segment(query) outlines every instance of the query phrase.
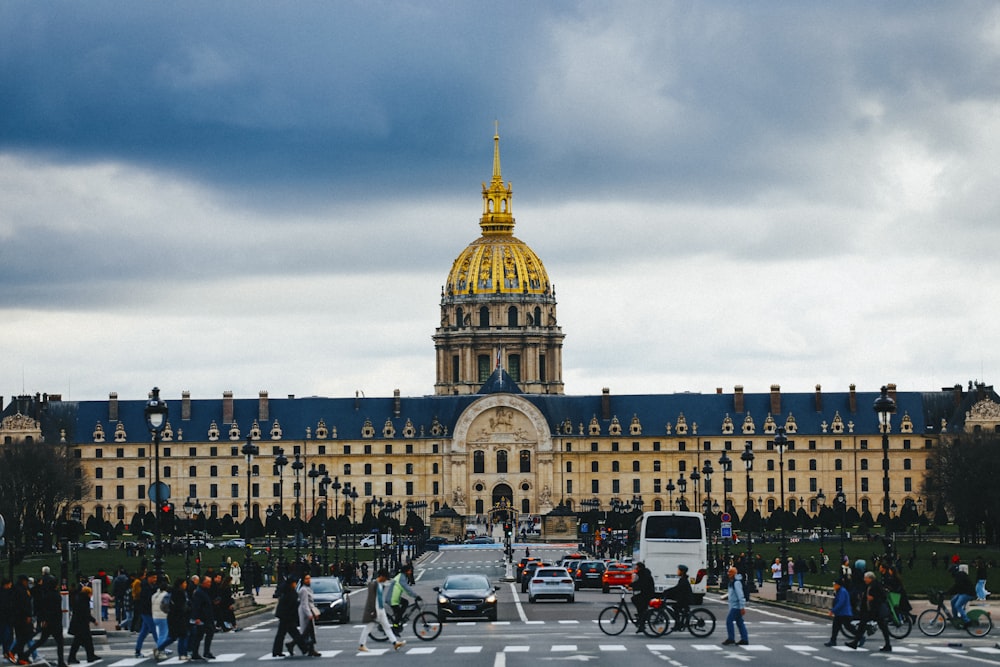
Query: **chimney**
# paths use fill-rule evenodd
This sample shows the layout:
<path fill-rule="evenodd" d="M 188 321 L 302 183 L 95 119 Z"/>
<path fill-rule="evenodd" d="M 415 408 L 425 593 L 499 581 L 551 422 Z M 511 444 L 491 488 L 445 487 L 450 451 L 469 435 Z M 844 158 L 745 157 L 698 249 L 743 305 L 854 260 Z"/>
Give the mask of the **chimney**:
<path fill-rule="evenodd" d="M 780 385 L 776 384 L 772 384 L 770 388 L 770 408 L 771 414 L 776 416 L 781 414 L 781 400 Z"/>
<path fill-rule="evenodd" d="M 115 422 L 119 420 L 119 409 L 118 396 L 117 392 L 109 392 L 108 411 L 108 421 Z"/>
<path fill-rule="evenodd" d="M 398 388 L 394 390 L 394 397 L 393 406 L 394 416 L 399 419 L 401 410 L 400 399 L 400 391 Z"/>
<path fill-rule="evenodd" d="M 601 416 L 602 420 L 608 420 L 611 418 L 610 395 L 610 389 L 606 387 L 602 389 L 601 408 Z"/>
<path fill-rule="evenodd" d="M 722 395 L 723 391 L 723 388 L 721 387 L 717 387 L 716 390 L 716 395 Z"/>
<path fill-rule="evenodd" d="M 182 393 L 181 416 L 181 420 L 191 420 L 191 402 L 190 391 L 184 390 Z"/>
<path fill-rule="evenodd" d="M 736 385 L 734 388 L 734 413 L 741 413 L 745 412 L 744 405 L 743 385 Z"/>
<path fill-rule="evenodd" d="M 821 385 L 816 383 L 815 388 L 815 408 L 816 412 L 822 412 L 822 400 Z"/>
<path fill-rule="evenodd" d="M 259 391 L 258 417 L 258 421 L 269 421 L 269 403 L 268 392 L 264 390 Z"/>
<path fill-rule="evenodd" d="M 897 391 L 897 387 L 895 383 L 889 383 L 885 386 L 887 386 L 887 394 L 894 402 L 897 400 L 896 395 Z"/>
<path fill-rule="evenodd" d="M 234 417 L 234 406 L 233 393 L 230 389 L 223 392 L 222 421 L 225 424 L 229 424 L 233 423 Z"/>
<path fill-rule="evenodd" d="M 961 384 L 955 384 L 953 392 L 953 401 L 955 408 L 959 407 L 962 403 L 963 399 L 963 390 Z"/>
<path fill-rule="evenodd" d="M 849 410 L 852 414 L 857 412 L 857 404 L 856 385 L 853 383 L 849 385 Z"/>

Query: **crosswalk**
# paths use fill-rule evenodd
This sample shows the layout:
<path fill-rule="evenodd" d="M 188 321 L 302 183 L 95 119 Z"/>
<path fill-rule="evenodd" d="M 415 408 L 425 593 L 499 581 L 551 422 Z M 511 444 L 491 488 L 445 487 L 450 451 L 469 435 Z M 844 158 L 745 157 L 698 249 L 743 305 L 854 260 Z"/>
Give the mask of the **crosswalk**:
<path fill-rule="evenodd" d="M 635 651 L 668 654 L 681 651 L 694 652 L 710 660 L 713 656 L 724 657 L 728 652 L 739 656 L 763 655 L 777 651 L 790 651 L 806 657 L 826 656 L 834 660 L 839 652 L 859 655 L 877 650 L 877 645 L 869 650 L 862 648 L 854 650 L 842 645 L 830 648 L 803 644 L 787 644 L 774 647 L 761 644 L 725 647 L 718 642 L 675 643 L 659 642 L 644 644 L 630 644 L 602 641 L 583 643 L 560 643 L 543 646 L 523 644 L 510 644 L 499 647 L 487 647 L 481 644 L 441 646 L 430 643 L 405 646 L 399 653 L 412 656 L 439 654 L 474 655 L 486 652 L 497 652 L 506 654 L 557 655 L 588 653 L 612 656 Z M 1000 648 L 985 646 L 954 647 L 937 645 L 929 646 L 913 646 L 895 645 L 892 654 L 899 661 L 910 662 L 909 658 L 921 655 L 926 662 L 927 657 L 951 655 L 979 656 L 997 658 L 1000 654 Z M 320 650 L 322 657 L 329 658 L 340 656 L 376 656 L 396 653 L 390 645 L 369 645 L 369 651 L 362 653 L 355 650 Z M 174 657 L 158 662 L 150 658 L 130 658 L 109 662 L 109 667 L 136 667 L 145 663 L 151 666 L 192 665 Z M 242 660 L 279 661 L 283 659 L 267 654 L 256 656 L 245 653 L 219 653 L 210 663 L 230 663 Z"/>

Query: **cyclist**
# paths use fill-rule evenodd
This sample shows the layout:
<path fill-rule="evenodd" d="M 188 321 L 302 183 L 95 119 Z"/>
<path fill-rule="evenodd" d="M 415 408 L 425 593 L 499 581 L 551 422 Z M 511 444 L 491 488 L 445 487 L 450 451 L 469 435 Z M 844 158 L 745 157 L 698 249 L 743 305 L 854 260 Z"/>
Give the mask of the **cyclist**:
<path fill-rule="evenodd" d="M 951 601 L 952 615 L 962 619 L 966 627 L 971 623 L 970 619 L 966 611 L 966 606 L 976 595 L 975 587 L 968 573 L 969 569 L 967 564 L 962 563 L 958 565 L 956 570 L 953 572 L 954 582 L 952 586 L 943 595 L 951 596 Z"/>
<path fill-rule="evenodd" d="M 419 601 L 423 599 L 409 587 L 413 580 L 413 567 L 411 563 L 405 563 L 393 579 L 389 581 L 387 592 L 389 602 L 394 614 L 394 624 L 401 623 L 406 610 L 409 606 L 409 602 L 407 598 L 402 597 L 404 591 Z"/>
<path fill-rule="evenodd" d="M 664 590 L 662 596 L 664 600 L 671 600 L 675 603 L 672 606 L 675 616 L 679 621 L 682 617 L 682 613 L 689 607 L 693 593 L 690 581 L 688 577 L 688 566 L 684 564 L 679 564 L 677 568 L 678 583 L 673 586 Z"/>
<path fill-rule="evenodd" d="M 632 596 L 632 601 L 637 610 L 637 619 L 638 627 L 637 634 L 644 631 L 645 614 L 647 610 L 649 602 L 655 596 L 655 584 L 650 570 L 645 565 L 643 561 L 636 564 L 636 573 L 632 583 L 631 587 L 634 592 Z"/>

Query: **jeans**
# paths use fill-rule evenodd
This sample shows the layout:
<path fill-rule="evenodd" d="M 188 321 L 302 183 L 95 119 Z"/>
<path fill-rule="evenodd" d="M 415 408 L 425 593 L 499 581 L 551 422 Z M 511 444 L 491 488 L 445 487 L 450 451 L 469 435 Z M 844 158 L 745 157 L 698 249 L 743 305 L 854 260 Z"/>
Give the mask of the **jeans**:
<path fill-rule="evenodd" d="M 155 645 L 158 650 L 163 650 L 170 641 L 168 626 L 168 620 L 165 618 L 154 618 L 153 620 L 156 631 L 156 640 Z"/>
<path fill-rule="evenodd" d="M 141 614 L 141 624 L 135 646 L 135 651 L 137 654 L 141 653 L 142 646 L 145 639 L 148 635 L 152 635 L 154 642 L 154 647 L 157 640 L 157 630 L 151 614 Z"/>
<path fill-rule="evenodd" d="M 976 587 L 976 592 L 978 600 L 984 600 L 989 593 L 986 589 L 986 579 L 977 580 Z"/>
<path fill-rule="evenodd" d="M 953 616 L 962 618 L 964 622 L 969 622 L 970 620 L 964 607 L 974 598 L 971 595 L 959 593 L 951 598 L 951 606 Z"/>
<path fill-rule="evenodd" d="M 739 628 L 740 638 L 741 641 L 748 641 L 748 635 L 743 616 L 743 609 L 731 608 L 728 613 L 726 620 L 727 636 L 729 640 L 735 640 L 735 629 Z"/>

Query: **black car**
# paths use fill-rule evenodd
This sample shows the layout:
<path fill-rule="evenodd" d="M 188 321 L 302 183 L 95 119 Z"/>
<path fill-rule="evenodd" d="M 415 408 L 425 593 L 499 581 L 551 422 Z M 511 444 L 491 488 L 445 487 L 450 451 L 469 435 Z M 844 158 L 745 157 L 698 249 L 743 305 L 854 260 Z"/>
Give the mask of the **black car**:
<path fill-rule="evenodd" d="M 524 569 L 527 563 L 533 561 L 538 561 L 541 559 L 534 557 L 526 557 L 521 558 L 516 567 L 515 573 L 515 577 L 516 583 L 521 583 Z"/>
<path fill-rule="evenodd" d="M 440 545 L 451 543 L 447 538 L 439 536 L 433 536 L 424 541 L 425 548 L 430 551 L 435 551 L 439 550 Z"/>
<path fill-rule="evenodd" d="M 447 576 L 442 586 L 433 588 L 437 593 L 437 612 L 442 621 L 459 618 L 485 618 L 493 621 L 497 621 L 497 592 L 499 588 L 492 585 L 485 575 L 477 574 L 457 574 Z"/>
<path fill-rule="evenodd" d="M 316 623 L 331 623 L 335 622 L 345 624 L 350 622 L 350 602 L 348 591 L 337 577 L 312 577 L 311 582 L 311 587 L 313 591 L 314 603 L 321 613 Z"/>
<path fill-rule="evenodd" d="M 575 574 L 575 584 L 577 589 L 584 588 L 602 588 L 603 584 L 602 580 L 606 565 L 604 561 L 592 560 L 587 560 L 579 562 Z"/>
<path fill-rule="evenodd" d="M 529 580 L 531 579 L 538 567 L 550 565 L 552 563 L 545 563 L 540 560 L 529 560 L 525 565 L 521 573 L 520 584 L 522 593 L 527 593 Z"/>

